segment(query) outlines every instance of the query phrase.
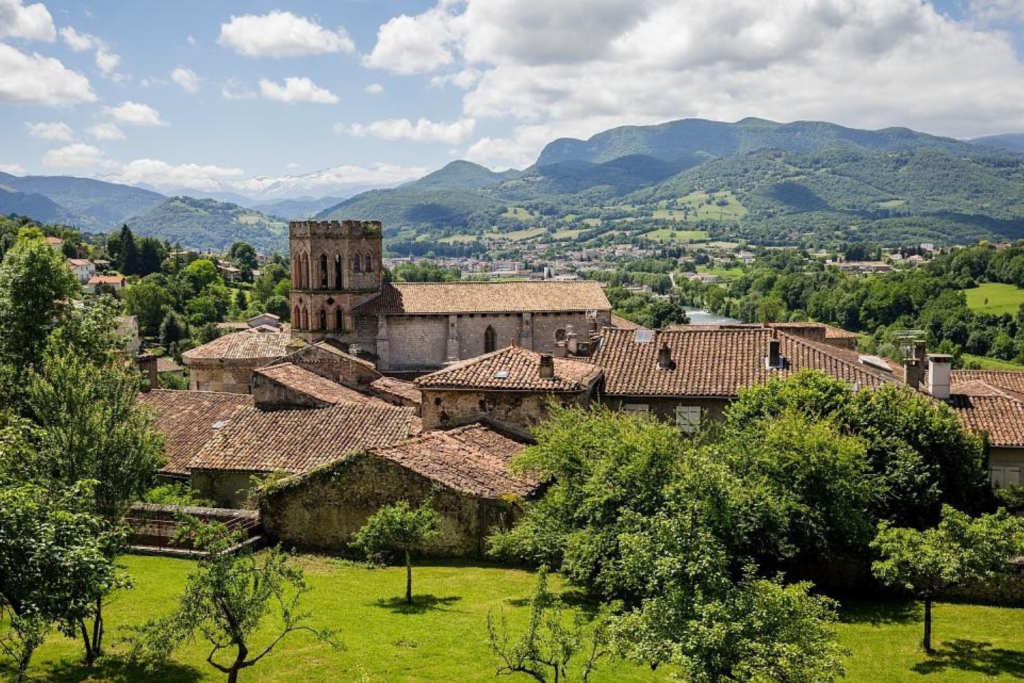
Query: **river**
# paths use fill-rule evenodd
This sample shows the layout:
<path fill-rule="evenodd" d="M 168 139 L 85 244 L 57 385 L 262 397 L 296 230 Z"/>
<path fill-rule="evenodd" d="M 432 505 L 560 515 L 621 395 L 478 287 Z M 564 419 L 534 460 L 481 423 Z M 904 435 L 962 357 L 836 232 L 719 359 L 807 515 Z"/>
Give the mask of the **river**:
<path fill-rule="evenodd" d="M 741 321 L 728 317 L 722 316 L 706 311 L 698 309 L 687 309 L 686 312 L 691 324 L 735 324 Z"/>

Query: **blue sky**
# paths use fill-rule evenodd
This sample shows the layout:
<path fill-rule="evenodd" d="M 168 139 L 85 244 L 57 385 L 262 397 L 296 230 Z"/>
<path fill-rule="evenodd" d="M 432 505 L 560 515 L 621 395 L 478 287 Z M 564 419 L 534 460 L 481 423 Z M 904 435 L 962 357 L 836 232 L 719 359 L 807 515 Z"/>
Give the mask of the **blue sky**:
<path fill-rule="evenodd" d="M 462 157 L 496 168 L 528 165 L 547 141 L 559 136 L 585 137 L 614 125 L 651 123 L 693 116 L 733 121 L 751 115 L 780 120 L 815 119 L 871 128 L 899 125 L 959 137 L 1024 130 L 1024 0 L 629 0 L 480 0 L 287 2 L 75 2 L 0 0 L 0 171 L 91 176 L 171 190 L 182 188 L 276 196 L 318 194 L 399 183 Z"/>

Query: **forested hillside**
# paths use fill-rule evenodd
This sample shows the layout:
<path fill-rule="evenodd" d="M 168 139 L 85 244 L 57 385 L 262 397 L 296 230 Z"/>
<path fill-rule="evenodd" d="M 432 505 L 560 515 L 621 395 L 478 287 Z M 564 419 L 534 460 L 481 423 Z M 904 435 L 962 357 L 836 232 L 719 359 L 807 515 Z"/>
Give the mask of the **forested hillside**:
<path fill-rule="evenodd" d="M 196 199 L 189 197 L 173 197 L 144 214 L 130 218 L 127 222 L 133 231 L 141 235 L 157 236 L 170 242 L 194 249 L 221 252 L 235 242 L 245 242 L 252 245 L 262 253 L 287 252 L 287 224 L 282 221 L 237 205 L 208 199 Z"/>

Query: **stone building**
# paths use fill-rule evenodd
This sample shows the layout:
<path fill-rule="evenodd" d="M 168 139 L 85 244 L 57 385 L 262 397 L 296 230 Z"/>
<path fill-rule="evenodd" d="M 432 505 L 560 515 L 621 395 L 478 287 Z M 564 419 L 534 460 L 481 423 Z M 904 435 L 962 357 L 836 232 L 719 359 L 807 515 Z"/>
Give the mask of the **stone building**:
<path fill-rule="evenodd" d="M 538 481 L 510 474 L 507 464 L 524 446 L 519 441 L 479 424 L 443 432 L 434 432 L 391 446 L 354 453 L 309 472 L 269 485 L 260 502 L 265 532 L 273 539 L 289 547 L 334 550 L 344 549 L 355 532 L 381 507 L 405 500 L 416 506 L 429 498 L 440 517 L 440 535 L 427 544 L 423 551 L 429 555 L 483 557 L 486 537 L 496 528 L 509 528 L 518 508 L 517 500 L 531 496 L 539 487 Z"/>
<path fill-rule="evenodd" d="M 517 346 L 510 347 L 455 364 L 413 381 L 422 393 L 422 415 L 424 430 L 445 429 L 484 420 L 525 435 L 547 418 L 548 402 L 554 400 L 563 405 L 588 406 L 603 375 L 602 369 L 594 364 L 572 358 L 556 358 L 549 354 L 542 354 Z"/>
<path fill-rule="evenodd" d="M 598 282 L 410 283 L 390 283 L 383 280 L 380 259 L 382 251 L 381 223 L 374 221 L 298 221 L 290 224 L 292 267 L 291 309 L 293 333 L 309 341 L 331 339 L 376 360 L 377 370 L 394 373 L 431 371 L 449 363 L 491 352 L 513 343 L 540 352 L 552 352 L 572 327 L 582 334 L 594 333 L 611 322 L 611 307 Z"/>
<path fill-rule="evenodd" d="M 207 344 L 183 353 L 183 362 L 189 370 L 189 389 L 195 391 L 208 391 L 238 393 L 249 393 L 252 374 L 254 370 L 284 356 L 291 350 L 292 338 L 286 333 L 265 326 L 225 335 Z"/>

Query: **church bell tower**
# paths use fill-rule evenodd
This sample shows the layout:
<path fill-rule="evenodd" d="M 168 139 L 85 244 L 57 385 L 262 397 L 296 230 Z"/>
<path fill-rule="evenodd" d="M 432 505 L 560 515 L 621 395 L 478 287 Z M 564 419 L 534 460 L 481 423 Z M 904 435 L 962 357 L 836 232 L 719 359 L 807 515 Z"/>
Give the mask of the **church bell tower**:
<path fill-rule="evenodd" d="M 382 281 L 382 224 L 378 221 L 345 220 L 341 221 L 292 221 L 288 227 L 291 259 L 291 318 L 293 334 L 311 342 L 332 338 L 344 342 L 355 341 L 355 319 L 351 310 L 379 295 Z"/>

